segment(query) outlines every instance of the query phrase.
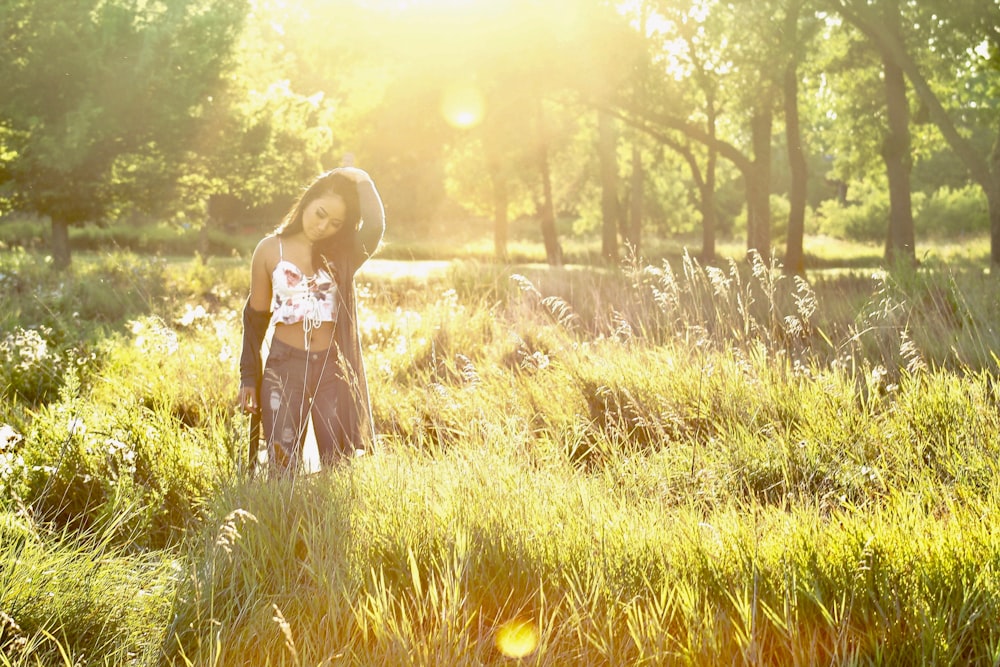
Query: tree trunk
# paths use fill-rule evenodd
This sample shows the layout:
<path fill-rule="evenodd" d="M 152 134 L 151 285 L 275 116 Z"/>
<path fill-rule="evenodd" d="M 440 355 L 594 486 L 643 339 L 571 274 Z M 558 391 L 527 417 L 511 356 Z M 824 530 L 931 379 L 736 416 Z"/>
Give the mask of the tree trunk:
<path fill-rule="evenodd" d="M 751 121 L 751 140 L 754 152 L 753 166 L 746 175 L 747 219 L 747 251 L 756 250 L 766 262 L 770 261 L 771 234 L 770 229 L 770 214 L 771 136 L 773 124 L 773 113 L 769 103 L 764 102 L 756 110 Z"/>
<path fill-rule="evenodd" d="M 716 258 L 716 227 L 715 180 L 715 165 L 717 157 L 714 151 L 710 149 L 706 173 L 706 178 L 701 194 L 702 232 L 702 244 L 701 259 L 703 263 L 708 264 L 714 262 Z"/>
<path fill-rule="evenodd" d="M 598 114 L 598 150 L 600 166 L 602 225 L 602 256 L 607 263 L 618 263 L 618 238 L 617 233 L 620 214 L 620 204 L 618 198 L 618 186 L 617 141 L 613 118 L 606 111 L 600 110 Z"/>
<path fill-rule="evenodd" d="M 716 261 L 716 207 L 715 200 L 716 178 L 716 168 L 718 157 L 718 152 L 714 145 L 708 145 L 707 150 L 708 154 L 705 171 L 705 175 L 701 195 L 701 209 L 703 221 L 702 228 L 702 248 L 701 257 L 703 262 L 707 264 Z M 717 115 L 714 92 L 710 90 L 708 95 L 707 112 L 707 127 L 709 136 L 715 139 L 716 135 L 716 119 Z"/>
<path fill-rule="evenodd" d="M 1000 173 L 999 171 L 997 177 L 991 187 L 984 189 L 987 201 L 991 243 L 991 263 L 994 270 L 1000 267 Z"/>
<path fill-rule="evenodd" d="M 537 151 L 538 167 L 542 183 L 542 199 L 539 212 L 542 236 L 546 254 L 547 263 L 552 266 L 561 266 L 563 262 L 562 253 L 557 234 L 551 180 L 551 171 L 549 163 L 547 137 L 541 100 L 537 100 L 536 115 L 538 144 Z"/>
<path fill-rule="evenodd" d="M 210 249 L 210 236 L 209 232 L 210 226 L 218 224 L 218 221 L 210 217 L 202 225 L 198 237 L 198 250 L 200 263 L 205 266 L 208 260 L 208 256 Z"/>
<path fill-rule="evenodd" d="M 629 213 L 625 236 L 626 241 L 632 249 L 633 255 L 638 256 L 641 248 L 641 226 L 643 215 L 644 168 L 642 162 L 641 152 L 637 143 L 632 144 L 632 169 L 630 185 Z"/>
<path fill-rule="evenodd" d="M 508 174 L 504 167 L 500 149 L 502 142 L 499 138 L 501 134 L 494 118 L 488 115 L 484 121 L 483 145 L 484 157 L 492 191 L 494 253 L 497 262 L 504 263 L 508 262 L 508 211 L 509 207 Z"/>
<path fill-rule="evenodd" d="M 71 252 L 69 244 L 69 237 L 68 233 L 69 225 L 67 221 L 53 217 L 51 221 L 51 228 L 52 232 L 51 245 L 53 260 L 53 267 L 57 270 L 63 270 L 69 267 L 71 263 Z"/>
<path fill-rule="evenodd" d="M 883 61 L 887 109 L 888 131 L 882 146 L 882 156 L 886 166 L 890 201 L 889 221 L 885 249 L 885 258 L 889 266 L 898 262 L 915 263 L 915 239 L 911 200 L 910 174 L 911 170 L 909 115 L 905 77 L 902 69 L 886 56 Z M 898 6 L 889 2 L 895 10 L 895 23 L 891 23 L 894 29 L 898 24 Z M 887 15 L 888 20 L 894 20 Z"/>
<path fill-rule="evenodd" d="M 547 263 L 552 266 L 561 266 L 563 262 L 561 247 L 559 243 L 555 221 L 554 206 L 552 197 L 551 176 L 547 155 L 547 150 L 543 148 L 540 152 L 540 162 L 539 166 L 541 173 L 543 192 L 543 197 L 540 210 L 540 222 Z"/>
<path fill-rule="evenodd" d="M 703 228 L 701 260 L 706 264 L 715 261 L 715 200 L 714 196 L 715 182 L 715 167 L 718 154 L 714 148 L 709 148 L 706 170 L 706 174 L 703 178 L 696 156 L 690 146 L 670 139 L 666 137 L 660 137 L 661 142 L 678 153 L 688 164 L 691 175 L 699 194 L 699 208 L 703 218 Z M 709 126 L 714 135 L 714 115 L 709 106 Z"/>
<path fill-rule="evenodd" d="M 805 213 L 807 201 L 808 167 L 803 145 L 798 104 L 798 86 L 797 57 L 793 54 L 787 63 L 784 75 L 784 105 L 787 149 L 790 169 L 790 185 L 789 200 L 790 206 L 786 239 L 785 268 L 786 273 L 801 275 L 805 274 L 804 241 Z M 799 5 L 789 8 L 786 18 L 786 35 L 795 45 L 797 32 Z"/>
<path fill-rule="evenodd" d="M 991 239 L 991 264 L 995 267 L 1000 267 L 1000 129 L 998 129 L 997 137 L 991 154 L 989 163 L 990 169 L 989 180 L 983 185 L 987 200 Z"/>
<path fill-rule="evenodd" d="M 492 187 L 493 202 L 494 250 L 496 260 L 501 263 L 506 263 L 508 259 L 507 247 L 508 237 L 508 196 L 507 183 L 498 162 L 491 162 L 489 166 L 489 174 Z"/>

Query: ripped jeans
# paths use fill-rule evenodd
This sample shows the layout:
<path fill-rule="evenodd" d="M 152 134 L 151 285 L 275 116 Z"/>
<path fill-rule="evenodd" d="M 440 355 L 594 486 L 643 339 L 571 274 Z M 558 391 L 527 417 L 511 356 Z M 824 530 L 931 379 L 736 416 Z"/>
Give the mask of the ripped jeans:
<path fill-rule="evenodd" d="M 321 464 L 325 466 L 335 462 L 346 455 L 336 447 L 340 430 L 337 399 L 339 389 L 345 382 L 339 363 L 336 349 L 313 351 L 301 350 L 273 339 L 264 370 L 261 391 L 261 417 L 272 472 L 297 472 L 302 460 L 302 451 L 309 419 L 311 415 Z"/>

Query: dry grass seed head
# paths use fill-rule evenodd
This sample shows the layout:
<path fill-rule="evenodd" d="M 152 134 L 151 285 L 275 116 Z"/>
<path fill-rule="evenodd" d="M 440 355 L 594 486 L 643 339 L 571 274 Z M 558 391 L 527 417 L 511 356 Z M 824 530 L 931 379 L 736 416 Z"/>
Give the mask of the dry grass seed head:
<path fill-rule="evenodd" d="M 528 278 L 520 274 L 512 274 L 509 279 L 516 284 L 523 294 L 530 296 L 534 301 L 539 302 L 542 300 L 542 296 L 540 292 Z"/>
<path fill-rule="evenodd" d="M 12 657 L 23 653 L 27 647 L 28 641 L 21 628 L 11 616 L 0 610 L 0 651 L 3 655 Z"/>
<path fill-rule="evenodd" d="M 248 522 L 257 523 L 257 518 L 251 513 L 242 509 L 236 509 L 229 513 L 224 519 L 219 529 L 215 544 L 219 548 L 228 554 L 232 554 L 232 548 L 236 541 L 239 539 L 240 535 L 237 523 L 244 525 Z"/>
<path fill-rule="evenodd" d="M 612 310 L 611 317 L 611 322 L 612 328 L 611 335 L 614 340 L 626 344 L 630 342 L 634 339 L 634 330 L 624 314 L 616 310 Z"/>
<path fill-rule="evenodd" d="M 571 306 L 563 299 L 557 296 L 550 296 L 544 298 L 541 303 L 547 308 L 549 312 L 558 324 L 570 331 L 574 330 L 579 326 L 580 318 L 573 310 Z"/>
<path fill-rule="evenodd" d="M 276 604 L 272 604 L 274 615 L 272 619 L 277 625 L 283 636 L 285 646 L 294 662 L 298 662 L 298 655 L 290 625 L 284 617 L 280 609 Z"/>
<path fill-rule="evenodd" d="M 907 329 L 903 329 L 900 333 L 900 354 L 905 362 L 905 366 L 908 373 L 912 374 L 927 371 L 927 365 L 921 353 L 916 344 L 910 336 Z"/>
<path fill-rule="evenodd" d="M 796 275 L 793 279 L 796 285 L 794 296 L 797 312 L 800 318 L 804 321 L 808 321 L 816 312 L 818 305 L 816 294 L 806 279 L 801 276 Z"/>

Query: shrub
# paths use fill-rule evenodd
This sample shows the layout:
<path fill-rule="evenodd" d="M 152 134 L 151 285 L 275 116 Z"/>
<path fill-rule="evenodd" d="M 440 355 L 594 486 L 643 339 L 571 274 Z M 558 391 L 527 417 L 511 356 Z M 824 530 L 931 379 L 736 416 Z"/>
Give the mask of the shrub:
<path fill-rule="evenodd" d="M 19 326 L 0 338 L 0 399 L 24 402 L 31 404 L 43 403 L 55 397 L 60 386 L 70 353 L 50 344 L 52 330 L 47 327 L 25 328 Z"/>
<path fill-rule="evenodd" d="M 985 233 L 989 231 L 989 218 L 985 196 L 979 186 L 969 185 L 962 188 L 954 189 L 943 187 L 924 199 L 915 216 L 915 228 L 919 238 L 953 238 L 973 234 Z"/>
<path fill-rule="evenodd" d="M 91 224 L 72 227 L 69 233 L 71 251 L 79 252 L 116 253 L 128 252 L 154 255 L 193 256 L 201 251 L 212 255 L 229 256 L 235 253 L 249 255 L 259 236 L 234 234 L 229 230 L 211 227 L 207 233 L 207 248 L 200 229 L 165 222 L 137 224 L 129 221 L 114 221 L 107 224 Z M 51 237 L 48 221 L 42 219 L 26 217 L 4 219 L 0 224 L 0 249 L 19 249 L 42 252 L 48 251 Z"/>
<path fill-rule="evenodd" d="M 887 189 L 878 187 L 871 183 L 852 184 L 855 200 L 845 204 L 837 200 L 826 200 L 820 204 L 817 214 L 820 219 L 820 229 L 823 234 L 836 238 L 867 242 L 882 242 L 885 238 L 889 213 L 889 198 Z"/>
<path fill-rule="evenodd" d="M 133 328 L 135 338 L 113 338 L 106 345 L 102 379 L 83 389 L 77 375 L 89 369 L 72 367 L 55 401 L 39 408 L 25 434 L 22 452 L 26 477 L 15 493 L 26 501 L 38 518 L 74 530 L 108 530 L 110 524 L 117 539 L 156 548 L 177 541 L 221 479 L 232 475 L 236 444 L 242 430 L 233 427 L 230 395 L 235 379 L 234 360 L 215 350 L 214 357 L 204 350 L 205 342 L 179 352 L 175 333 L 164 326 L 140 322 Z M 192 363 L 193 356 L 205 363 Z"/>
<path fill-rule="evenodd" d="M 785 195 L 771 194 L 769 198 L 770 218 L 770 234 L 772 243 L 776 244 L 784 241 L 787 233 L 787 224 L 790 208 L 790 203 Z M 747 232 L 747 210 L 745 204 L 735 219 L 731 233 L 736 236 L 745 236 Z"/>
<path fill-rule="evenodd" d="M 48 227 L 42 220 L 28 217 L 13 217 L 0 220 L 0 249 L 23 249 L 34 250 L 44 248 L 48 242 L 49 236 Z"/>

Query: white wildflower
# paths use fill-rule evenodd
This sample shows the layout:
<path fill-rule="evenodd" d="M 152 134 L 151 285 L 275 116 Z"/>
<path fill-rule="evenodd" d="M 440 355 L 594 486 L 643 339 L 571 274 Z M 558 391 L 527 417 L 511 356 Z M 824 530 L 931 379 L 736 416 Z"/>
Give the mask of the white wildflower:
<path fill-rule="evenodd" d="M 86 433 L 86 426 L 83 420 L 77 417 L 71 417 L 67 423 L 67 430 L 69 435 L 82 435 Z"/>
<path fill-rule="evenodd" d="M 7 334 L 0 343 L 0 356 L 18 361 L 15 365 L 18 370 L 25 371 L 29 370 L 35 365 L 45 360 L 49 354 L 47 343 L 42 334 L 50 332 L 50 330 L 43 328 L 41 332 L 37 329 L 26 329 L 18 327 L 12 332 Z"/>
<path fill-rule="evenodd" d="M 182 326 L 186 327 L 201 319 L 208 317 L 208 313 L 203 305 L 200 304 L 193 308 L 190 303 L 186 304 L 184 313 L 178 318 L 175 321 Z"/>
<path fill-rule="evenodd" d="M 24 465 L 24 461 L 20 454 L 12 452 L 0 452 L 0 490 L 13 475 L 16 471 L 23 469 Z"/>
<path fill-rule="evenodd" d="M 9 451 L 14 449 L 22 440 L 23 436 L 19 433 L 9 424 L 2 424 L 0 427 L 0 451 Z"/>
<path fill-rule="evenodd" d="M 155 352 L 171 354 L 176 352 L 179 346 L 176 332 L 171 329 L 158 317 L 147 317 L 139 320 L 135 320 L 128 323 L 127 327 L 136 336 L 134 344 L 145 352 Z"/>

